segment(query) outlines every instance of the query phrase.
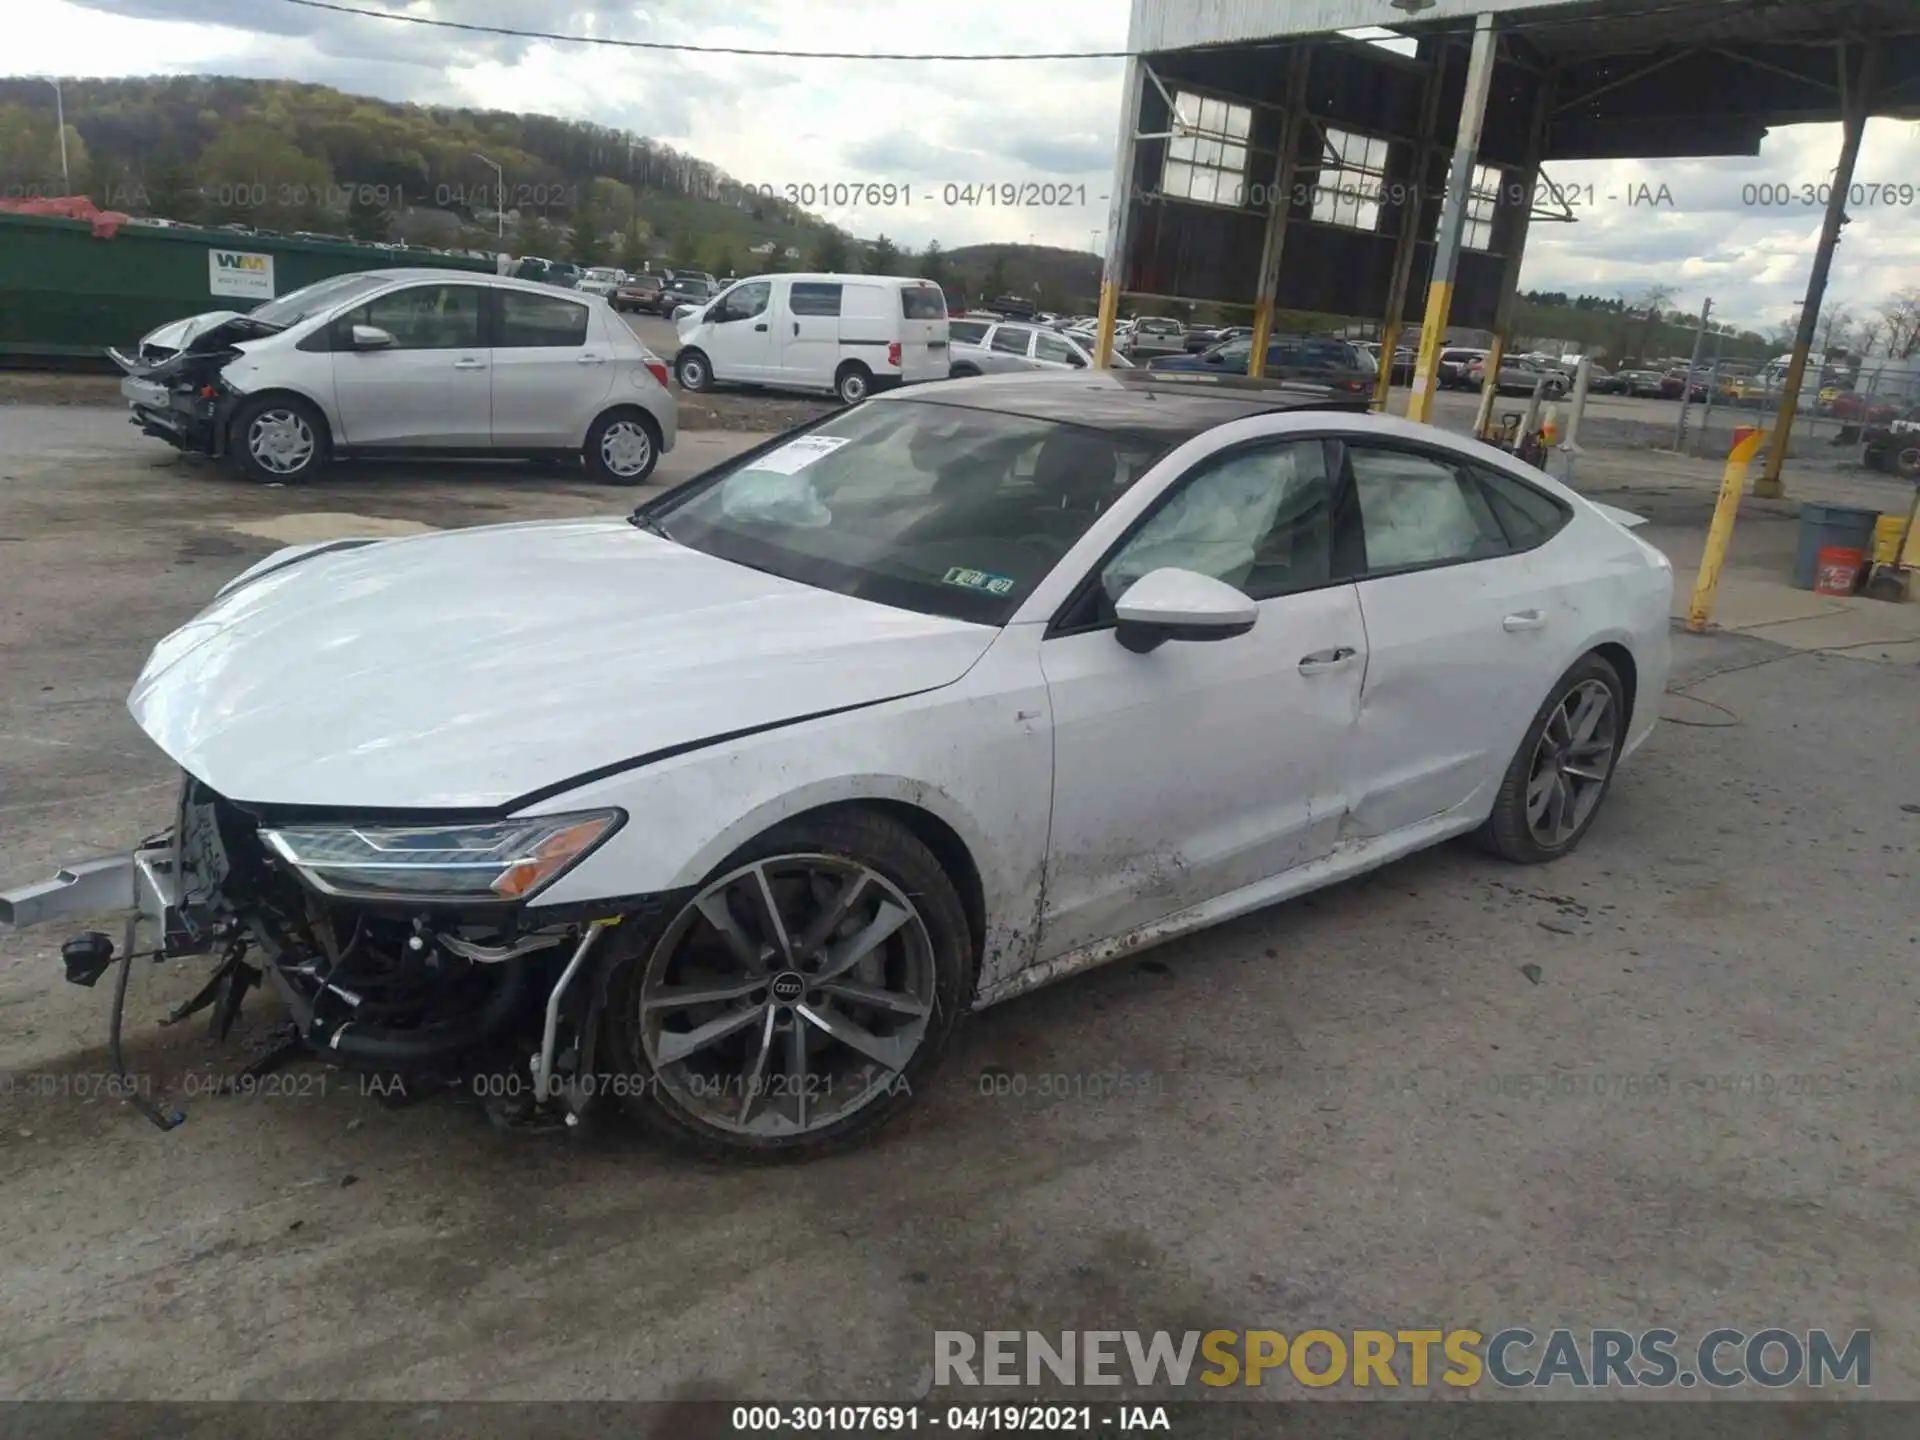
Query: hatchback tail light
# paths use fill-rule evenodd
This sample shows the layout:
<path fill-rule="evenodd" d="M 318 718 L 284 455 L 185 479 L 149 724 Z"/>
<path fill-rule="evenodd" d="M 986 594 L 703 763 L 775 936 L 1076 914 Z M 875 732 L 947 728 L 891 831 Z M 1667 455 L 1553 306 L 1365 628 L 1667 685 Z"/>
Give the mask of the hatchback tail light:
<path fill-rule="evenodd" d="M 901 343 L 896 341 L 889 344 L 887 354 L 887 364 L 891 367 L 898 368 L 901 364 Z"/>
<path fill-rule="evenodd" d="M 663 388 L 669 384 L 669 372 L 665 362 L 656 358 L 650 358 L 645 362 L 646 368 L 649 372 Z"/>

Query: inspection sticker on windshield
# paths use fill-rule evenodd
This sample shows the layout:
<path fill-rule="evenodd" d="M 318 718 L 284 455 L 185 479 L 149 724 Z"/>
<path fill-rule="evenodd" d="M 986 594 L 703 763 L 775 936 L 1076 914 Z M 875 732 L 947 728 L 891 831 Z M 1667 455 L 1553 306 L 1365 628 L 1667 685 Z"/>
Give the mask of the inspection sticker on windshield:
<path fill-rule="evenodd" d="M 944 577 L 946 583 L 999 596 L 1009 595 L 1017 583 L 1013 578 L 962 567 L 949 568 Z"/>
<path fill-rule="evenodd" d="M 752 462 L 747 469 L 783 474 L 793 474 L 847 443 L 847 437 L 809 435 L 800 437 L 780 448 Z"/>

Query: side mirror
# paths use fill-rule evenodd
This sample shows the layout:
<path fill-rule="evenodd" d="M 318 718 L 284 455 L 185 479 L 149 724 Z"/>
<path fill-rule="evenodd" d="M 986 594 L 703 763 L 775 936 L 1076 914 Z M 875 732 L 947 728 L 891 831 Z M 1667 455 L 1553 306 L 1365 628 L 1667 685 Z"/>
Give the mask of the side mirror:
<path fill-rule="evenodd" d="M 1117 640 L 1130 652 L 1146 654 L 1169 640 L 1218 641 L 1246 634 L 1254 628 L 1259 613 L 1256 603 L 1242 592 L 1214 578 L 1184 569 L 1165 567 L 1148 573 L 1128 588 L 1115 606 Z"/>
<path fill-rule="evenodd" d="M 1088 362 L 1076 353 L 1069 353 L 1069 363 L 1072 368 L 1086 368 Z"/>
<path fill-rule="evenodd" d="M 351 327 L 350 337 L 352 346 L 355 350 L 385 348 L 394 345 L 394 338 L 390 332 L 379 327 L 357 324 Z"/>

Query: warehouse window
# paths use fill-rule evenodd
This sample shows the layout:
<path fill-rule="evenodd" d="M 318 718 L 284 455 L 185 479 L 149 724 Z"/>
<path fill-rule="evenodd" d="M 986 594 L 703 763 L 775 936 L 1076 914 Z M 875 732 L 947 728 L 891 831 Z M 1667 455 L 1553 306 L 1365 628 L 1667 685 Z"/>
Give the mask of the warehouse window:
<path fill-rule="evenodd" d="M 1491 246 L 1494 217 L 1503 173 L 1496 167 L 1476 165 L 1468 195 L 1466 220 L 1462 241 L 1464 248 L 1485 251 Z"/>
<path fill-rule="evenodd" d="M 1160 192 L 1169 197 L 1234 207 L 1245 205 L 1252 108 L 1183 91 L 1175 96 L 1174 137 L 1169 141 L 1161 179 Z"/>
<path fill-rule="evenodd" d="M 1312 218 L 1317 221 L 1365 231 L 1377 230 L 1380 206 L 1379 201 L 1385 178 L 1389 141 L 1329 127 L 1324 130 L 1322 164 L 1312 193 Z"/>

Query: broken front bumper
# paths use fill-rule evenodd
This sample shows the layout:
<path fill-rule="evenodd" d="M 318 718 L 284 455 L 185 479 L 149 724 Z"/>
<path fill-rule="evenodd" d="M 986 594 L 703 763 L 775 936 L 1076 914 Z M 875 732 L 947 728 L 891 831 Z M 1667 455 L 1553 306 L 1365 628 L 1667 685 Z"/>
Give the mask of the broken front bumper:
<path fill-rule="evenodd" d="M 126 854 L 74 863 L 61 868 L 51 879 L 0 892 L 0 928 L 23 930 L 61 920 L 107 916 L 152 922 L 160 929 L 163 953 L 179 955 L 205 952 L 211 946 L 202 938 L 210 927 L 197 923 L 182 904 L 179 857 L 172 835 L 157 838 Z"/>
<path fill-rule="evenodd" d="M 175 387 L 131 373 L 121 383 L 121 392 L 131 411 L 130 421 L 145 434 L 163 440 L 183 451 L 216 456 L 222 454 L 223 416 L 227 414 L 224 395 L 213 397 L 187 387 Z"/>

